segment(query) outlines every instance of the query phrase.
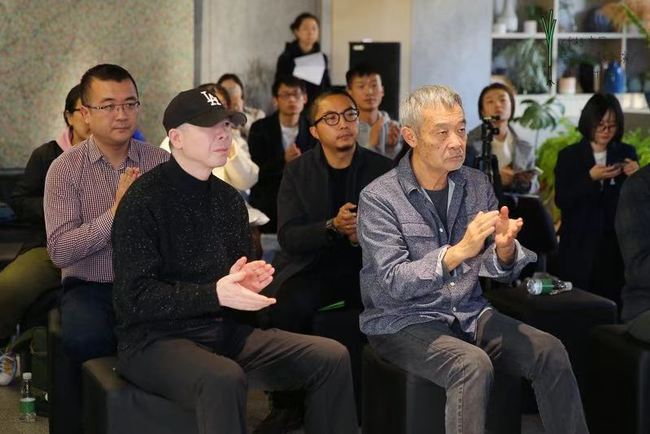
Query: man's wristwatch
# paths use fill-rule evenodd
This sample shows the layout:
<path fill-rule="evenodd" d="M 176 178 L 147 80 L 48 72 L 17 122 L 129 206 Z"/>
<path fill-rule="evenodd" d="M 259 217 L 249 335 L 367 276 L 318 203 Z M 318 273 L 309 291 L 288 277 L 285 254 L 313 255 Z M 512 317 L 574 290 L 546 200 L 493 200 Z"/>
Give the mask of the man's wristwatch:
<path fill-rule="evenodd" d="M 341 235 L 337 230 L 334 224 L 334 220 L 335 219 L 331 218 L 326 221 L 326 228 L 328 237 L 330 240 L 334 240 L 339 238 L 342 236 Z"/>

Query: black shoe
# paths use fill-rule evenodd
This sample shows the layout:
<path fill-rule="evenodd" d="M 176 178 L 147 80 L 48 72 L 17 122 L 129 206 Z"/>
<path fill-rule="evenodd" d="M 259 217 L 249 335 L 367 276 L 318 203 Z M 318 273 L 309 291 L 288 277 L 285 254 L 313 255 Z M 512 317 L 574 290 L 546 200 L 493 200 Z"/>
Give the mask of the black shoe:
<path fill-rule="evenodd" d="M 289 408 L 273 408 L 270 414 L 254 429 L 253 434 L 284 434 L 299 429 L 303 424 L 303 412 L 300 408 L 293 407 Z"/>

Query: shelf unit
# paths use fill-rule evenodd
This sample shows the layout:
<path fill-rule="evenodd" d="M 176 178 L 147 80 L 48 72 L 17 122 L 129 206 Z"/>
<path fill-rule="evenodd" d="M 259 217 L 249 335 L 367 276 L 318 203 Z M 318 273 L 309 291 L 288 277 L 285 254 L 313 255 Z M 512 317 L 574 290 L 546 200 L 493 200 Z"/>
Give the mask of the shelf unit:
<path fill-rule="evenodd" d="M 554 84 L 547 93 L 534 95 L 550 97 L 557 94 L 561 100 L 570 95 L 559 94 L 557 90 L 557 84 L 561 74 L 560 67 L 561 63 L 559 58 L 560 44 L 569 41 L 579 41 L 581 45 L 588 46 L 592 44 L 591 49 L 604 51 L 608 48 L 612 48 L 618 52 L 618 59 L 612 58 L 608 60 L 620 60 L 623 55 L 628 53 L 629 42 L 637 40 L 642 41 L 643 37 L 637 33 L 630 33 L 626 27 L 622 32 L 607 32 L 603 33 L 589 32 L 559 32 L 560 23 L 558 19 L 551 47 L 553 66 L 551 70 L 551 79 Z M 493 62 L 494 58 L 495 41 L 502 45 L 515 41 L 533 38 L 540 41 L 536 43 L 544 43 L 545 34 L 541 32 L 533 33 L 514 32 L 510 33 L 492 33 L 493 49 Z M 534 4 L 546 9 L 553 7 L 555 18 L 559 18 L 560 0 L 520 0 L 521 3 Z M 587 3 L 579 0 L 571 0 L 574 7 L 582 5 L 584 11 L 589 7 L 598 6 L 591 2 Z M 626 62 L 621 62 L 624 71 L 627 67 Z M 519 14 L 520 28 L 522 20 Z M 647 56 L 650 57 L 650 51 L 647 51 Z M 615 43 L 620 40 L 620 45 Z M 495 22 L 497 17 L 493 17 Z M 603 0 L 602 4 L 607 3 Z M 574 17 L 578 15 L 574 13 Z"/>

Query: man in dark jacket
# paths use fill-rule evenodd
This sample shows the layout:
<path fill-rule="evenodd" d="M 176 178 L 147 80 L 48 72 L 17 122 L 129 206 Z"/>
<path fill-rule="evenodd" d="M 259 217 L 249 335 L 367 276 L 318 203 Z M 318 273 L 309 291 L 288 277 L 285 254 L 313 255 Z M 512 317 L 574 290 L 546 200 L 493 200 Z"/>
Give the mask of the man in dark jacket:
<path fill-rule="evenodd" d="M 287 165 L 278 193 L 278 240 L 282 249 L 275 258 L 274 265 L 279 272 L 267 292 L 277 297 L 277 303 L 270 310 L 271 324 L 275 327 L 293 332 L 310 333 L 313 314 L 321 308 L 343 300 L 346 306 L 361 307 L 359 284 L 359 272 L 361 268 L 361 250 L 357 243 L 356 220 L 356 206 L 361 190 L 375 178 L 391 169 L 392 162 L 387 158 L 357 145 L 359 111 L 352 97 L 346 91 L 332 90 L 319 94 L 309 110 L 310 132 L 321 144 Z M 272 412 L 254 434 L 287 432 L 300 426 L 301 398 L 299 394 L 277 393 L 272 395 Z"/>
<path fill-rule="evenodd" d="M 357 145 L 359 112 L 353 99 L 344 91 L 327 91 L 316 98 L 310 112 L 311 132 L 322 144 L 287 166 L 278 195 L 278 239 L 282 249 L 274 261 L 278 272 L 272 291 L 277 289 L 278 304 L 271 311 L 273 326 L 292 331 L 309 332 L 313 312 L 334 302 L 343 301 L 349 306 L 361 306 L 359 291 L 359 271 L 361 267 L 361 252 L 357 242 L 356 221 L 356 206 L 360 192 L 370 182 L 391 168 L 391 160 Z"/>
<path fill-rule="evenodd" d="M 268 223 L 260 228 L 263 233 L 275 233 L 277 229 L 277 196 L 285 164 L 300 156 L 304 152 L 315 146 L 316 140 L 309 133 L 308 121 L 302 112 L 307 100 L 305 85 L 301 80 L 291 76 L 280 76 L 272 86 L 273 100 L 278 109 L 273 114 L 254 123 L 250 129 L 248 142 L 252 160 L 260 167 L 258 181 L 251 189 L 250 201 L 251 205 L 265 213 L 270 219 Z"/>
<path fill-rule="evenodd" d="M 622 291 L 622 320 L 629 324 L 629 332 L 638 339 L 650 343 L 650 237 L 648 231 L 648 223 L 650 219 L 650 166 L 646 166 L 628 179 L 622 187 L 615 219 L 615 228 L 625 266 L 625 284 Z"/>

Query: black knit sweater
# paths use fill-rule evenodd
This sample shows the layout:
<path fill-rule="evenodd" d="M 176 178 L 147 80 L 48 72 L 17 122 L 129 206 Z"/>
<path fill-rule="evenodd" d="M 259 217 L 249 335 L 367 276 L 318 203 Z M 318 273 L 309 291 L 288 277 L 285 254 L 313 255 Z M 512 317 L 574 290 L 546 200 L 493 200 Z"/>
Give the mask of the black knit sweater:
<path fill-rule="evenodd" d="M 117 322 L 118 350 L 121 356 L 138 349 L 159 337 L 181 335 L 187 330 L 211 325 L 224 328 L 224 352 L 236 353 L 249 329 L 235 323 L 229 310 L 220 306 L 216 293 L 216 281 L 229 273 L 230 266 L 241 256 L 250 256 L 251 240 L 246 208 L 242 198 L 235 189 L 212 175 L 207 181 L 199 180 L 186 173 L 172 157 L 168 162 L 162 164 L 141 176 L 129 189 L 122 200 L 116 214 L 112 228 L 113 262 L 115 276 L 113 292 Z"/>

